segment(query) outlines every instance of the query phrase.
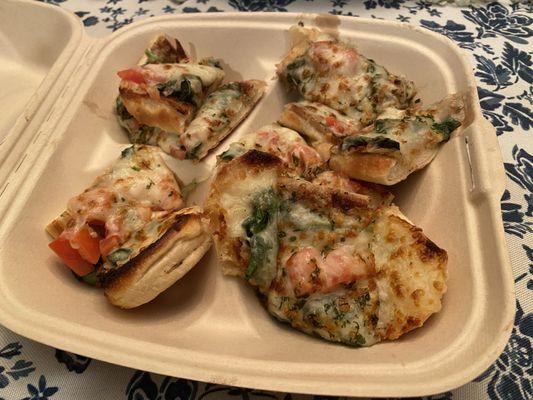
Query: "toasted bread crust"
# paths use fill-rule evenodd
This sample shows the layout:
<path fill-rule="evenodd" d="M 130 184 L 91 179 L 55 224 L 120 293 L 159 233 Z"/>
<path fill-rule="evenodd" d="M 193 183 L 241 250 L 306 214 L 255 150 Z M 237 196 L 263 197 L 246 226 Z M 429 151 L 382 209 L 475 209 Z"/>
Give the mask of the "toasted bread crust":
<path fill-rule="evenodd" d="M 107 273 L 103 279 L 103 286 L 106 297 L 113 305 L 123 308 L 133 308 L 150 301 L 178 280 L 197 264 L 200 259 L 207 251 L 211 245 L 211 241 L 202 221 L 203 216 L 199 208 L 191 207 L 180 211 L 176 217 L 175 222 L 169 230 L 158 240 L 147 248 L 139 255 L 121 267 Z"/>
<path fill-rule="evenodd" d="M 231 235 L 228 226 L 228 215 L 222 203 L 222 196 L 234 185 L 246 179 L 253 179 L 264 173 L 272 172 L 277 174 L 283 163 L 279 158 L 273 155 L 255 150 L 250 150 L 245 154 L 219 166 L 204 205 L 206 215 L 209 220 L 209 228 L 213 238 L 217 252 L 219 264 L 224 274 L 243 277 L 246 271 L 250 251 L 243 245 L 242 238 Z"/>
<path fill-rule="evenodd" d="M 346 175 L 351 178 L 360 180 L 389 185 L 396 182 L 391 182 L 392 171 L 398 162 L 395 158 L 386 155 L 378 154 L 366 154 L 353 151 L 348 153 L 342 153 L 332 154 L 329 161 L 330 168 Z"/>
<path fill-rule="evenodd" d="M 387 245 L 393 247 L 387 263 L 379 268 L 377 279 L 380 295 L 388 299 L 390 306 L 386 311 L 381 310 L 377 330 L 382 339 L 393 340 L 420 326 L 434 313 L 441 310 L 441 298 L 446 291 L 447 265 L 448 256 L 446 251 L 442 249 L 425 236 L 421 229 L 407 222 L 403 215 L 395 206 L 383 210 L 378 218 L 375 228 L 377 235 L 375 239 L 379 246 Z"/>
<path fill-rule="evenodd" d="M 141 124 L 156 127 L 169 132 L 173 132 L 179 134 L 183 133 L 186 125 L 193 115 L 195 108 L 192 104 L 173 100 L 161 97 L 159 100 L 154 100 L 146 93 L 139 93 L 126 85 L 121 85 L 119 90 L 121 99 L 128 112 Z"/>

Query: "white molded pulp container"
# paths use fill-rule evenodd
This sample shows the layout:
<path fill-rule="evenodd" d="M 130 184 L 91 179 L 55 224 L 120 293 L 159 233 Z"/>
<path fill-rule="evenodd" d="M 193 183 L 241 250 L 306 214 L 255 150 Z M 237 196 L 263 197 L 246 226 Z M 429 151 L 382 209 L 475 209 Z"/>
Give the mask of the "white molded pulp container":
<path fill-rule="evenodd" d="M 442 311 L 429 319 L 423 327 L 397 340 L 359 349 L 325 342 L 290 329 L 268 316 L 251 289 L 236 279 L 221 276 L 212 250 L 189 274 L 153 302 L 133 311 L 118 310 L 107 303 L 101 292 L 77 282 L 48 249 L 44 226 L 64 209 L 67 200 L 84 189 L 107 166 L 113 162 L 128 143 L 112 112 L 119 82 L 115 71 L 133 66 L 151 38 L 161 31 L 178 38 L 193 56 L 214 56 L 224 59 L 228 79 L 265 79 L 269 85 L 266 95 L 246 121 L 216 151 L 220 152 L 235 138 L 276 119 L 288 97 L 275 77 L 275 65 L 289 48 L 288 28 L 299 21 L 334 31 L 357 44 L 361 52 L 392 70 L 414 80 L 426 105 L 450 93 L 475 87 L 472 70 L 459 48 L 440 35 L 405 24 L 356 18 L 278 13 L 242 14 L 224 13 L 184 15 L 147 19 L 99 40 L 87 37 L 75 17 L 57 8 L 30 2 L 4 0 L 0 5 L 0 83 L 7 79 L 10 90 L 1 94 L 1 106 L 9 110 L 0 123 L 0 255 L 0 323 L 22 335 L 59 348 L 125 366 L 209 382 L 266 389 L 317 394 L 371 396 L 402 396 L 425 395 L 445 391 L 471 381 L 494 361 L 505 346 L 513 324 L 514 308 L 513 282 L 501 222 L 499 200 L 504 188 L 505 178 L 494 129 L 482 117 L 475 89 L 469 92 L 470 124 L 463 136 L 447 142 L 431 165 L 408 178 L 395 189 L 396 201 L 406 215 L 449 254 L 449 280 Z M 215 161 L 214 153 L 197 167 L 187 161 L 168 160 L 170 165 L 184 182 L 209 176 Z M 201 203 L 209 182 L 197 190 L 192 201 Z M 19 84 L 16 74 L 32 78 Z"/>

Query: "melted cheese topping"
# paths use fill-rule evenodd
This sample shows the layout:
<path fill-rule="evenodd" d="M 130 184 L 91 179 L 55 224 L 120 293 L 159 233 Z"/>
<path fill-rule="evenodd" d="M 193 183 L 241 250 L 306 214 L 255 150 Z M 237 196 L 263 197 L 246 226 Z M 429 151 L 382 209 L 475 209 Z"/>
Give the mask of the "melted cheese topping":
<path fill-rule="evenodd" d="M 264 83 L 260 81 L 246 81 L 244 82 L 232 82 L 224 85 L 209 95 L 204 103 L 197 113 L 194 119 L 181 137 L 181 141 L 187 152 L 188 158 L 200 158 L 207 153 L 210 148 L 216 145 L 219 141 L 233 130 L 237 125 L 251 110 L 262 95 L 264 88 Z"/>
<path fill-rule="evenodd" d="M 231 145 L 229 150 L 221 155 L 224 160 L 226 154 L 228 159 L 242 154 L 247 150 L 253 149 L 266 152 L 274 155 L 280 158 L 292 170 L 299 174 L 309 174 L 315 172 L 323 163 L 321 157 L 312 147 L 308 146 L 303 138 L 295 131 L 280 126 L 276 124 L 271 124 L 265 126 L 253 133 L 244 136 L 239 142 Z"/>
<path fill-rule="evenodd" d="M 62 234 L 69 239 L 81 228 L 87 224 L 104 226 L 105 234 L 102 241 L 108 241 L 115 237 L 115 245 L 106 252 L 110 255 L 122 247 L 128 241 L 128 249 L 122 252 L 127 255 L 116 262 L 106 263 L 111 267 L 122 265 L 138 253 L 142 243 L 153 243 L 162 233 L 161 224 L 169 215 L 183 207 L 184 203 L 180 193 L 180 188 L 173 174 L 166 166 L 157 148 L 139 145 L 124 149 L 121 156 L 110 169 L 96 179 L 91 186 L 81 194 L 69 200 L 67 209 L 74 220 Z"/>
<path fill-rule="evenodd" d="M 283 68 L 279 72 L 290 85 L 296 88 L 306 100 L 322 103 L 355 119 L 360 120 L 365 125 L 369 124 L 384 110 L 389 107 L 406 108 L 411 106 L 416 92 L 412 82 L 390 73 L 383 67 L 361 55 L 354 49 L 344 43 L 332 39 L 326 40 L 313 41 L 313 34 L 309 32 L 309 40 L 306 46 L 298 45 L 297 51 L 291 51 L 286 59 L 282 63 Z"/>

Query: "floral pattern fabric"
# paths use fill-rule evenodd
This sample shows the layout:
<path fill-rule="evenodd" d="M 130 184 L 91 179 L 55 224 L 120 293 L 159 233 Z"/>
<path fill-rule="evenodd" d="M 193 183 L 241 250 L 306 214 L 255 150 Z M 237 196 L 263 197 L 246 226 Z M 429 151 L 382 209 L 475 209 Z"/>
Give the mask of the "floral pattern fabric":
<path fill-rule="evenodd" d="M 119 0 L 42 0 L 72 11 L 81 19 L 89 34 L 102 37 L 134 21 L 158 15 L 183 13 L 237 11 L 320 12 L 357 17 L 388 19 L 415 24 L 447 36 L 468 53 L 475 68 L 480 102 L 484 115 L 496 128 L 508 178 L 507 187 L 501 199 L 502 217 L 514 273 L 517 298 L 515 322 L 509 342 L 495 363 L 471 383 L 450 392 L 423 398 L 427 400 L 457 400 L 461 399 L 522 400 L 533 398 L 533 187 L 533 141 L 531 132 L 533 123 L 533 71 L 532 66 L 533 4 L 531 0 L 499 2 L 470 1 L 473 5 L 460 7 L 441 1 L 376 0 Z M 251 400 L 268 399 L 321 400 L 338 398 L 269 392 L 218 385 L 162 376 L 109 364 L 45 346 L 23 338 L 0 326 L 0 400 L 122 399 L 135 400 L 165 400 L 234 399 Z"/>

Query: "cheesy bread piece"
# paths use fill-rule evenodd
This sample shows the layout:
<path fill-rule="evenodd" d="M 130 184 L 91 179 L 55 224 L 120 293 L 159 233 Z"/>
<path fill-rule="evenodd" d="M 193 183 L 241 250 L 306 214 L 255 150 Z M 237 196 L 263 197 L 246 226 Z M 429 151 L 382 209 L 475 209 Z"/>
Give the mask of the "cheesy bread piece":
<path fill-rule="evenodd" d="M 220 166 L 211 188 L 206 205 L 219 259 L 225 273 L 242 277 L 259 291 L 269 312 L 277 318 L 306 333 L 316 335 L 328 340 L 356 346 L 368 346 L 383 340 L 392 340 L 423 324 L 430 315 L 440 310 L 442 296 L 446 289 L 446 252 L 425 237 L 421 230 L 410 223 L 395 206 L 385 204 L 373 208 L 357 194 L 328 185 L 322 185 L 288 175 L 282 160 L 267 153 L 252 150 Z"/>
<path fill-rule="evenodd" d="M 70 199 L 64 212 L 47 226 L 47 230 L 54 239 L 50 244 L 51 249 L 79 276 L 85 280 L 102 285 L 110 303 L 123 308 L 132 308 L 151 300 L 191 269 L 210 246 L 211 241 L 201 221 L 202 211 L 197 207 L 185 209 L 178 181 L 163 161 L 161 151 L 154 146 L 135 145 L 122 151 L 120 158 L 82 193 Z"/>
<path fill-rule="evenodd" d="M 350 45 L 325 34 L 314 28 L 293 27 L 289 30 L 295 40 L 288 54 L 278 65 L 277 70 L 278 74 L 288 87 L 295 90 L 306 100 L 326 105 L 366 125 L 370 123 L 387 108 L 405 109 L 414 105 L 416 90 L 413 83 L 403 77 L 391 73 L 374 61 L 365 57 Z"/>
<path fill-rule="evenodd" d="M 208 93 L 215 90 L 221 83 L 225 73 L 222 69 L 208 65 L 186 63 L 182 64 L 149 64 L 117 72 L 122 79 L 119 88 L 119 97 L 116 106 L 119 123 L 128 131 L 132 143 L 141 143 L 157 145 L 165 152 L 175 157 L 184 158 L 185 152 L 181 147 L 180 135 L 184 133 L 186 128 L 203 102 Z"/>
<path fill-rule="evenodd" d="M 206 156 L 210 150 L 217 146 L 223 139 L 233 131 L 236 127 L 252 110 L 263 95 L 266 86 L 265 82 L 258 80 L 250 80 L 239 82 L 231 82 L 223 85 L 216 90 L 210 93 L 183 134 L 180 135 L 182 147 L 185 152 L 185 158 L 199 160 Z"/>
<path fill-rule="evenodd" d="M 279 121 L 283 125 L 296 130 L 306 137 L 325 160 L 329 160 L 329 167 L 354 179 L 389 185 L 395 184 L 405 179 L 411 173 L 424 167 L 432 161 L 439 149 L 463 123 L 465 116 L 463 95 L 451 95 L 426 109 L 395 110 L 389 109 L 383 113 L 369 126 L 362 127 L 348 118 L 323 105 L 306 102 L 291 103 L 286 106 Z"/>
<path fill-rule="evenodd" d="M 311 146 L 307 145 L 304 139 L 296 132 L 276 124 L 269 124 L 252 133 L 245 135 L 237 142 L 230 144 L 229 149 L 219 156 L 219 162 L 227 162 L 253 149 L 271 154 L 281 159 L 287 173 L 309 179 L 320 185 L 335 187 L 340 190 L 359 194 L 367 197 L 369 206 L 375 207 L 385 204 L 390 204 L 393 197 L 389 191 L 378 185 L 360 182 L 352 180 L 337 172 L 331 171 L 324 171 L 326 167 L 319 154 Z"/>
<path fill-rule="evenodd" d="M 276 189 L 277 177 L 283 166 L 283 161 L 277 157 L 268 153 L 252 150 L 230 161 L 222 163 L 218 166 L 216 175 L 204 204 L 205 211 L 216 248 L 219 264 L 226 275 L 245 277 L 262 290 L 267 290 L 276 274 L 277 239 L 277 219 L 278 207 Z M 257 223 L 249 219 L 251 215 L 256 215 Z M 248 233 L 256 233 L 255 238 L 249 238 Z"/>
<path fill-rule="evenodd" d="M 272 154 L 280 158 L 286 166 L 295 174 L 310 177 L 314 176 L 323 169 L 324 164 L 319 154 L 311 147 L 307 145 L 305 141 L 298 133 L 293 130 L 285 128 L 277 124 L 269 124 L 252 133 L 245 135 L 237 142 L 230 144 L 229 149 L 219 156 L 219 160 L 227 162 L 249 150 L 253 149 Z"/>

